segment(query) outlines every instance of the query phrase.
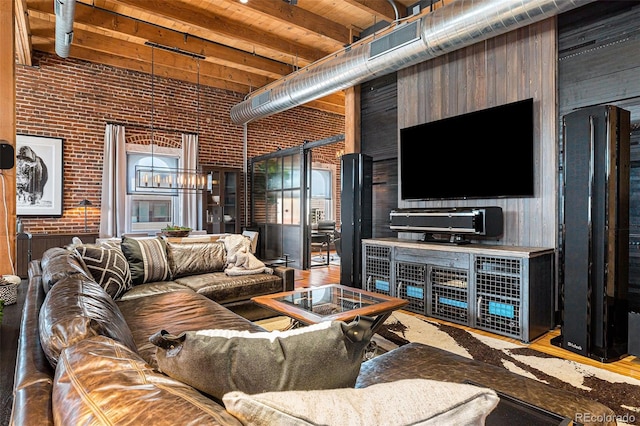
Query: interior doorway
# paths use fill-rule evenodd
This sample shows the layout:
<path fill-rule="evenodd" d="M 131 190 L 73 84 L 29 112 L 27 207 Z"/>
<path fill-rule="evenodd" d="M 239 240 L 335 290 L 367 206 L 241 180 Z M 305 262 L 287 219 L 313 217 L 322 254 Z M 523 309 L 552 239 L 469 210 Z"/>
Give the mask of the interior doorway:
<path fill-rule="evenodd" d="M 254 158 L 249 161 L 250 208 L 249 217 L 249 228 L 259 232 L 258 256 L 269 261 L 286 259 L 289 266 L 300 269 L 308 269 L 313 265 L 312 240 L 318 240 L 319 233 L 318 226 L 332 221 L 332 230 L 339 230 L 340 204 L 340 187 L 339 176 L 340 154 L 344 152 L 344 134 L 313 142 L 306 142 L 300 146 L 281 150 Z M 335 233 L 322 230 L 323 246 L 325 253 L 328 248 L 335 250 Z"/>

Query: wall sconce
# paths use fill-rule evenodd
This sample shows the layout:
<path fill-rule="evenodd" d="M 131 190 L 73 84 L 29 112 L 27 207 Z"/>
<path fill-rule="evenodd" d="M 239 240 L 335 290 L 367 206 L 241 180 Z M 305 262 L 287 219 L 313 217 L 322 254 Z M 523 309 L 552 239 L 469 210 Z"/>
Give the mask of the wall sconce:
<path fill-rule="evenodd" d="M 335 156 L 336 159 L 340 159 L 345 153 L 345 151 L 344 149 L 340 149 L 336 151 Z"/>
<path fill-rule="evenodd" d="M 84 207 L 84 232 L 86 233 L 88 232 L 87 219 L 87 207 L 89 206 L 93 206 L 92 202 L 91 201 L 87 199 L 83 199 L 78 205 L 82 207 Z"/>

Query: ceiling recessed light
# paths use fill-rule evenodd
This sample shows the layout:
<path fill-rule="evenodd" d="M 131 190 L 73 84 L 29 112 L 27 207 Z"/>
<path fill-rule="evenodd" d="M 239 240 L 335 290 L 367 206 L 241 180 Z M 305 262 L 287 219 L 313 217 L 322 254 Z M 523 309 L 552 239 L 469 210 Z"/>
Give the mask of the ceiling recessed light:
<path fill-rule="evenodd" d="M 238 0 L 241 2 L 239 3 L 246 4 L 248 3 L 248 0 Z"/>

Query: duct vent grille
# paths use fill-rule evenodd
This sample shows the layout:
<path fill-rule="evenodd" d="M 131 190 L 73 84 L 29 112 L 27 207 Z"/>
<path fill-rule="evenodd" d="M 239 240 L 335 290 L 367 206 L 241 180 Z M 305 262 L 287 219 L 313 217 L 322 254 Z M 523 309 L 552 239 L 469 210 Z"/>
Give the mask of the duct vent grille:
<path fill-rule="evenodd" d="M 370 45 L 369 59 L 371 59 L 398 48 L 420 38 L 418 31 L 420 20 L 416 20 L 402 27 L 371 42 Z"/>
<path fill-rule="evenodd" d="M 252 99 L 252 108 L 256 108 L 260 106 L 270 102 L 271 98 L 271 90 L 269 90 L 262 93 L 261 93 Z"/>

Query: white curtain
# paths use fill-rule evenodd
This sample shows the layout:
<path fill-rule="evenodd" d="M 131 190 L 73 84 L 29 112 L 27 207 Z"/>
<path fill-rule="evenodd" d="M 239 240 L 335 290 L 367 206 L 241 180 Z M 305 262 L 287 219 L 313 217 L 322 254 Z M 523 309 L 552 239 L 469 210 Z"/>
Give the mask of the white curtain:
<path fill-rule="evenodd" d="M 115 237 L 121 235 L 125 231 L 126 221 L 126 158 L 125 127 L 119 125 L 107 124 L 105 131 L 104 142 L 104 147 L 101 208 L 100 230 L 99 234 L 101 238 Z"/>
<path fill-rule="evenodd" d="M 181 192 L 179 196 L 180 224 L 194 229 L 198 229 L 198 192 Z M 180 168 L 194 170 L 196 170 L 198 165 L 198 135 L 194 134 L 182 134 L 182 154 L 180 158 Z"/>

